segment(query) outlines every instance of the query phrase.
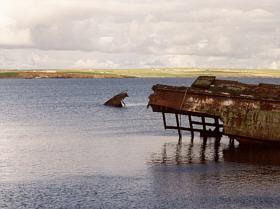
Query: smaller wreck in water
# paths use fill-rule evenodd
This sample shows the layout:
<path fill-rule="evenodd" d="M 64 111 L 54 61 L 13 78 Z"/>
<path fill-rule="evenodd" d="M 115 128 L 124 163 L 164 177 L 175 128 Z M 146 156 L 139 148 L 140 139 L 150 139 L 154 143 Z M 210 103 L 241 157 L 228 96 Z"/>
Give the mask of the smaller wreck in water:
<path fill-rule="evenodd" d="M 127 91 L 124 91 L 116 95 L 104 103 L 104 105 L 109 106 L 117 107 L 121 107 L 125 106 L 124 99 L 129 96 L 128 95 Z"/>
<path fill-rule="evenodd" d="M 181 130 L 191 131 L 193 138 L 193 132 L 196 131 L 200 132 L 202 136 L 212 136 L 219 137 L 222 135 L 226 135 L 233 139 L 235 139 L 242 143 L 280 143 L 280 85 L 268 84 L 261 83 L 257 85 L 241 83 L 237 81 L 225 80 L 219 80 L 212 76 L 199 76 L 190 87 L 177 87 L 157 84 L 152 87 L 154 93 L 149 96 L 149 101 L 148 106 L 151 106 L 154 112 L 162 112 L 165 129 L 177 129 L 179 133 L 179 140 L 181 140 Z M 167 126 L 165 115 L 167 113 L 175 114 L 176 118 L 176 126 Z M 189 121 L 189 127 L 184 127 L 180 120 L 183 115 L 187 116 Z M 201 117 L 201 121 L 193 121 L 191 116 Z M 213 122 L 208 123 L 210 117 Z M 198 126 L 203 128 L 196 128 Z"/>

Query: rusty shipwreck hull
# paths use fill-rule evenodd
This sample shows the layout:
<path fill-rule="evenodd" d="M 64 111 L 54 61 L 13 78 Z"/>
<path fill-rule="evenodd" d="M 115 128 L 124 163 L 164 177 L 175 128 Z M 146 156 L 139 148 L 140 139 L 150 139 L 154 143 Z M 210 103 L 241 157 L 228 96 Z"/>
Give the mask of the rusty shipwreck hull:
<path fill-rule="evenodd" d="M 246 142 L 256 140 L 267 142 L 280 142 L 280 85 L 264 84 L 253 85 L 241 83 L 236 81 L 222 80 L 218 80 L 211 76 L 202 76 L 197 78 L 191 87 L 178 87 L 163 85 L 154 85 L 152 88 L 155 92 L 149 96 L 149 101 L 148 106 L 151 106 L 154 112 L 172 113 L 176 114 L 189 115 L 201 114 L 209 117 L 218 118 L 223 122 L 223 134 L 234 138 L 242 142 L 242 139 L 246 139 Z"/>
<path fill-rule="evenodd" d="M 124 91 L 116 95 L 104 103 L 104 105 L 108 106 L 117 107 L 123 107 L 125 106 L 124 99 L 129 96 L 128 95 L 127 91 Z"/>

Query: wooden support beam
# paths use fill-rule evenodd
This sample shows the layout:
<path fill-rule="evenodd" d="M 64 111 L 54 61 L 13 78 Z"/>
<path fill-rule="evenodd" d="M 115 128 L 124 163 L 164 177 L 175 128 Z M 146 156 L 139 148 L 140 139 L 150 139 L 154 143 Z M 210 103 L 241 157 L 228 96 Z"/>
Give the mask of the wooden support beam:
<path fill-rule="evenodd" d="M 203 132 L 206 132 L 206 130 L 205 117 L 203 115 L 201 118 L 202 120 Z"/>
<path fill-rule="evenodd" d="M 181 128 L 179 122 L 178 114 L 175 114 L 176 118 L 177 128 L 176 128 L 178 131 L 179 139 L 178 143 L 181 144 L 182 138 L 181 132 Z"/>
<path fill-rule="evenodd" d="M 199 132 L 213 133 L 213 131 L 207 131 L 209 130 L 203 131 L 203 129 L 199 129 L 193 128 L 193 129 L 185 127 L 179 127 L 180 130 L 188 131 Z M 166 129 L 176 129 L 177 131 L 178 127 L 176 126 L 166 126 Z"/>
<path fill-rule="evenodd" d="M 196 121 L 192 121 L 192 124 L 201 125 L 203 125 L 203 122 Z M 209 123 L 205 122 L 204 124 L 208 126 L 211 126 L 216 127 L 216 124 L 214 123 Z M 219 127 L 223 127 L 223 125 L 222 124 L 218 124 Z"/>
<path fill-rule="evenodd" d="M 221 127 L 219 123 L 219 121 L 217 117 L 214 118 L 215 122 L 215 130 L 213 131 L 218 132 L 219 132 L 219 128 Z"/>
<path fill-rule="evenodd" d="M 162 111 L 163 122 L 165 130 L 166 129 L 175 129 L 178 131 L 179 139 L 178 144 L 181 144 L 182 138 L 182 130 L 185 131 L 190 131 L 191 133 L 191 141 L 193 141 L 194 137 L 194 132 L 199 132 L 201 137 L 207 139 L 207 137 L 212 137 L 219 138 L 219 140 L 222 136 L 222 134 L 219 129 L 219 128 L 224 126 L 221 124 L 219 124 L 219 118 L 214 116 L 212 117 L 200 114 L 201 120 L 201 122 L 197 121 L 193 121 L 192 118 L 193 115 L 191 114 L 188 115 L 189 123 L 189 127 L 183 127 L 181 126 L 181 122 L 179 118 L 179 113 L 174 113 L 176 118 L 176 126 L 171 126 L 167 125 L 166 116 L 166 112 Z M 205 117 L 214 119 L 214 123 L 212 123 L 206 122 L 206 121 Z M 214 127 L 216 128 L 213 130 L 207 130 L 207 126 Z M 194 125 L 200 125 L 203 127 L 201 128 L 194 128 L 193 124 Z M 197 117 L 196 114 L 195 117 Z"/>
<path fill-rule="evenodd" d="M 229 145 L 230 147 L 234 147 L 234 138 L 230 137 L 229 141 Z"/>
<path fill-rule="evenodd" d="M 188 115 L 189 122 L 189 126 L 191 131 L 190 130 L 191 134 L 191 141 L 193 141 L 194 135 L 193 126 L 193 122 L 191 116 L 192 115 Z"/>
<path fill-rule="evenodd" d="M 165 114 L 166 113 L 162 112 L 163 121 L 164 125 L 165 130 L 166 128 L 166 121 Z"/>

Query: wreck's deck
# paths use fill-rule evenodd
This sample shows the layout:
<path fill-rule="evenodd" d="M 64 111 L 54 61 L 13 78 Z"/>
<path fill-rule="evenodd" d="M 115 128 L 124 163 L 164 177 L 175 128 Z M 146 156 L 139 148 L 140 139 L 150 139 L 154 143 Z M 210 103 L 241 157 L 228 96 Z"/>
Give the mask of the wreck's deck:
<path fill-rule="evenodd" d="M 164 85 L 157 84 L 151 89 L 155 90 L 186 93 L 185 92 L 194 94 L 205 95 L 209 95 L 219 97 L 225 97 L 245 99 L 255 100 L 262 101 L 271 101 L 280 102 L 280 85 L 269 84 L 265 84 L 261 83 L 257 85 L 249 84 L 244 84 L 236 81 L 222 80 L 216 80 L 210 85 L 194 85 L 194 84 L 190 87 L 180 87 Z"/>

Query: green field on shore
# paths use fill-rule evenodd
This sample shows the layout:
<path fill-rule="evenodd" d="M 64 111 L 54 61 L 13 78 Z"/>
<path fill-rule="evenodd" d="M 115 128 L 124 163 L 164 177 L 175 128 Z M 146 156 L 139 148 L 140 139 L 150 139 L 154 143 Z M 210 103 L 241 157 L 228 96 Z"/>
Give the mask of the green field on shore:
<path fill-rule="evenodd" d="M 150 69 L 58 69 L 60 70 L 54 69 L 26 70 L 0 70 L 0 78 L 46 78 L 51 77 L 53 78 L 58 77 L 73 78 L 77 77 L 90 78 L 107 78 L 134 77 L 195 77 L 203 75 L 215 76 L 220 77 L 280 77 L 280 70 L 262 69 L 227 69 L 209 68 L 205 69 L 193 68 L 152 68 Z"/>
<path fill-rule="evenodd" d="M 93 70 L 93 72 L 101 72 L 128 76 L 139 77 L 195 77 L 203 75 L 215 76 L 220 77 L 280 77 L 280 70 L 258 69 L 210 69 L 212 68 L 207 69 L 185 68 L 154 68 L 152 69 L 129 69 L 107 70 Z"/>

